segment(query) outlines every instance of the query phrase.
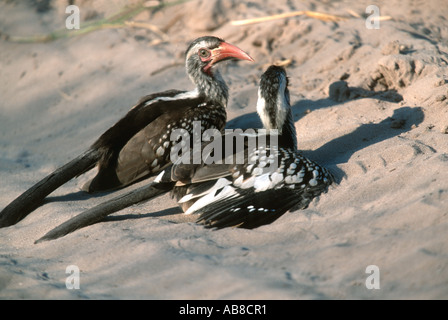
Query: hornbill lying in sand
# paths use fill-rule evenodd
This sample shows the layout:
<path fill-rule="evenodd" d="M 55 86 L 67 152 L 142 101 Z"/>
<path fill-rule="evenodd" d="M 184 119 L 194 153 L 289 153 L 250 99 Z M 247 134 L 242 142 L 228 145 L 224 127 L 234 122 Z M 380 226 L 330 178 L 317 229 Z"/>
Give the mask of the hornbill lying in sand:
<path fill-rule="evenodd" d="M 246 139 L 243 150 L 233 150 L 230 163 L 225 161 L 208 165 L 205 157 L 200 164 L 185 163 L 182 158 L 160 173 L 152 184 L 140 188 L 86 211 L 62 224 L 49 232 L 37 242 L 59 238 L 75 230 L 99 221 L 108 215 L 134 204 L 147 201 L 170 190 L 186 214 L 199 213 L 198 222 L 212 228 L 236 227 L 253 228 L 273 222 L 291 208 L 304 209 L 317 196 L 326 191 L 334 179 L 329 171 L 301 155 L 297 150 L 296 132 L 293 120 L 289 97 L 288 82 L 284 68 L 271 65 L 261 77 L 258 94 L 257 110 L 265 129 L 249 132 L 242 132 L 235 134 L 248 137 L 255 136 L 258 142 L 254 147 Z M 221 144 L 222 161 L 227 155 L 224 146 L 224 135 Z M 241 152 L 245 160 L 238 164 L 236 157 Z M 213 149 L 214 157 L 217 149 Z M 204 147 L 201 152 L 204 157 Z"/>
<path fill-rule="evenodd" d="M 170 149 L 174 141 L 171 141 L 171 131 L 181 128 L 191 132 L 193 121 L 200 121 L 204 130 L 212 128 L 222 130 L 226 122 L 226 108 L 228 97 L 228 87 L 218 71 L 213 68 L 218 62 L 230 59 L 253 60 L 247 53 L 221 39 L 209 35 L 194 40 L 189 46 L 186 52 L 186 72 L 196 87 L 193 91 L 170 90 L 145 96 L 120 120 L 103 134 L 88 150 L 49 175 L 29 189 L 4 208 L 0 215 L 0 228 L 15 224 L 39 206 L 48 195 L 63 184 L 97 166 L 99 170 L 96 176 L 82 188 L 86 191 L 91 192 L 111 190 L 126 186 L 146 177 L 156 174 L 170 164 Z"/>

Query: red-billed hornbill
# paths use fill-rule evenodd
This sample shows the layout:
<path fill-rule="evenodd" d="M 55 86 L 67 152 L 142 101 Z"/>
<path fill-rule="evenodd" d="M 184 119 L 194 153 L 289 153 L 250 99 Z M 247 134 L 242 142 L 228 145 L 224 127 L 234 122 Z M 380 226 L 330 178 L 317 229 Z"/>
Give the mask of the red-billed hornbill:
<path fill-rule="evenodd" d="M 228 87 L 218 71 L 213 68 L 218 62 L 230 59 L 253 60 L 247 53 L 217 37 L 207 36 L 194 40 L 189 46 L 186 52 L 186 72 L 196 87 L 193 91 L 170 90 L 145 96 L 120 120 L 108 130 L 85 152 L 43 179 L 10 203 L 0 214 L 0 228 L 15 224 L 39 206 L 46 196 L 71 179 L 98 166 L 98 174 L 82 188 L 86 191 L 93 192 L 111 190 L 126 186 L 142 179 L 158 173 L 170 163 L 170 149 L 174 141 L 171 141 L 171 131 L 181 128 L 191 133 L 193 121 L 201 121 L 201 125 L 204 130 L 212 128 L 222 130 L 226 122 L 226 108 L 228 97 Z"/>
<path fill-rule="evenodd" d="M 177 196 L 179 204 L 186 203 L 184 210 L 186 214 L 199 214 L 198 222 L 210 228 L 238 227 L 251 229 L 273 222 L 281 216 L 291 208 L 300 209 L 306 208 L 313 199 L 326 191 L 334 179 L 328 170 L 302 155 L 297 149 L 296 131 L 293 119 L 288 88 L 288 79 L 283 68 L 271 65 L 261 77 L 258 94 L 257 111 L 266 130 L 278 130 L 278 141 L 272 141 L 272 134 L 266 139 L 260 139 L 264 133 L 259 133 L 258 140 L 265 143 L 259 143 L 256 148 L 248 148 L 244 154 L 245 158 L 244 164 L 238 164 L 227 167 L 227 172 L 214 172 L 215 177 L 221 175 L 212 186 L 204 190 L 200 183 L 192 183 L 181 189 Z M 197 179 L 202 175 L 199 169 L 191 175 L 190 181 Z M 173 172 L 180 171 L 184 175 L 181 163 L 178 168 L 174 168 Z"/>
<path fill-rule="evenodd" d="M 254 148 L 246 139 L 243 150 L 233 150 L 233 161 L 238 152 L 243 152 L 244 160 L 241 164 L 229 163 L 223 160 L 221 164 L 205 164 L 205 158 L 201 164 L 184 164 L 180 160 L 160 173 L 151 185 L 143 187 L 86 211 L 62 224 L 49 232 L 37 242 L 59 238 L 75 230 L 96 222 L 108 215 L 131 205 L 148 200 L 160 194 L 172 191 L 172 195 L 176 197 L 185 213 L 199 213 L 198 221 L 207 227 L 220 228 L 233 226 L 247 228 L 253 228 L 273 222 L 291 208 L 304 209 L 317 196 L 326 191 L 334 179 L 327 169 L 306 158 L 297 151 L 296 133 L 291 110 L 286 73 L 282 67 L 272 66 L 261 77 L 258 96 L 257 111 L 265 128 L 254 133 L 242 132 L 236 134 L 248 137 L 256 135 L 258 143 Z M 222 142 L 222 160 L 227 156 Z M 277 134 L 271 131 L 276 128 Z"/>

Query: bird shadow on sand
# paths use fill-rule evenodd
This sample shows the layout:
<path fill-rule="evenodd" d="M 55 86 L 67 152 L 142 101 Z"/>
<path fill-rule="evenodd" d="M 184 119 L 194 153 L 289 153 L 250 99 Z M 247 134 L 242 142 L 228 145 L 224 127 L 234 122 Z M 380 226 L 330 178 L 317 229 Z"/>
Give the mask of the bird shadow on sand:
<path fill-rule="evenodd" d="M 405 106 L 400 108 L 395 109 L 392 116 L 386 116 L 381 122 L 363 124 L 351 132 L 342 136 L 327 142 L 316 150 L 306 150 L 300 149 L 300 137 L 298 137 L 299 141 L 299 150 L 307 157 L 328 168 L 333 174 L 338 184 L 346 174 L 336 165 L 347 162 L 354 153 L 373 144 L 386 140 L 410 130 L 414 127 L 419 125 L 424 120 L 424 114 L 421 107 L 409 107 Z M 299 121 L 304 115 L 315 110 L 333 107 L 348 101 L 363 99 L 373 99 L 395 103 L 402 101 L 403 97 L 394 90 L 382 91 L 377 92 L 355 87 L 348 87 L 343 82 L 339 81 L 331 85 L 330 97 L 313 101 L 305 99 L 295 102 L 292 106 L 293 117 L 295 122 Z M 228 122 L 226 128 L 232 129 L 237 128 L 245 129 L 252 128 L 261 128 L 262 125 L 256 112 L 254 112 L 234 118 Z"/>
<path fill-rule="evenodd" d="M 125 214 L 113 215 L 108 216 L 101 220 L 101 222 L 108 222 L 139 219 L 161 217 L 167 216 L 171 216 L 183 213 L 180 207 L 178 207 L 173 201 L 173 206 L 163 210 L 152 212 L 140 213 L 147 209 L 142 209 L 143 205 L 137 204 L 136 214 L 129 213 Z M 77 191 L 79 192 L 72 193 L 65 195 L 60 196 L 50 197 L 44 203 L 56 201 L 82 201 L 87 200 L 92 198 L 96 198 L 105 197 L 104 203 L 108 201 L 106 197 L 114 198 L 113 192 L 104 192 L 92 194 L 89 194 L 83 191 Z M 126 193 L 131 190 L 136 189 L 136 186 L 130 186 L 130 187 L 122 189 L 122 193 Z M 118 197 L 118 190 L 113 191 L 116 192 Z"/>
<path fill-rule="evenodd" d="M 337 81 L 330 85 L 330 94 L 328 98 L 316 100 L 303 99 L 297 101 L 291 106 L 294 119 L 295 122 L 301 119 L 307 113 L 320 109 L 329 108 L 350 100 L 354 100 L 358 99 L 367 98 L 396 103 L 402 101 L 403 97 L 395 90 L 379 91 L 371 91 L 358 87 L 349 87 L 345 81 Z M 234 118 L 228 121 L 226 125 L 226 129 L 239 129 L 262 128 L 262 124 L 257 112 L 252 112 Z"/>
<path fill-rule="evenodd" d="M 89 193 L 80 190 L 75 192 L 57 196 L 49 196 L 45 199 L 44 203 L 56 202 L 63 201 L 82 201 L 94 198 L 100 198 L 108 195 L 112 193 L 111 192 L 107 192 Z"/>
<path fill-rule="evenodd" d="M 313 150 L 301 150 L 304 155 L 316 161 L 320 164 L 329 168 L 335 177 L 336 182 L 340 183 L 345 174 L 337 165 L 347 162 L 354 153 L 369 146 L 399 135 L 410 130 L 414 127 L 419 125 L 424 120 L 424 114 L 421 107 L 402 107 L 395 110 L 392 116 L 387 117 L 378 123 L 370 123 L 361 125 L 353 131 L 347 134 L 332 140 L 326 143 L 317 149 Z"/>
<path fill-rule="evenodd" d="M 183 213 L 183 212 L 180 207 L 176 206 L 154 212 L 149 212 L 141 214 L 125 214 L 114 216 L 109 216 L 103 219 L 102 222 L 107 222 L 118 221 L 129 220 L 142 219 L 151 217 L 151 218 L 168 216 L 172 216 L 174 215 Z M 143 211 L 140 208 L 139 212 Z"/>

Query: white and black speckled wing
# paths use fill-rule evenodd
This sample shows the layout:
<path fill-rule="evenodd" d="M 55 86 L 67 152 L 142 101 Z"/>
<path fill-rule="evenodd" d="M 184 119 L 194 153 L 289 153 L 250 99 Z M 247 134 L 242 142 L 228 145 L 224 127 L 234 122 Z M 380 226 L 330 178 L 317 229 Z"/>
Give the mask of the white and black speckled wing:
<path fill-rule="evenodd" d="M 303 156 L 298 152 L 280 148 L 281 150 L 266 148 L 257 150 L 249 155 L 255 163 L 242 165 L 234 167 L 232 177 L 219 179 L 213 187 L 206 192 L 204 191 L 196 202 L 190 206 L 186 213 L 200 213 L 199 221 L 208 227 L 219 228 L 234 226 L 246 228 L 253 228 L 273 222 L 287 211 L 293 207 L 300 209 L 306 208 L 311 201 L 322 193 L 327 191 L 329 185 L 333 182 L 333 178 L 329 171 Z M 266 164 L 274 158 L 278 160 L 278 167 L 268 168 Z M 188 194 L 184 199 L 189 198 Z"/>

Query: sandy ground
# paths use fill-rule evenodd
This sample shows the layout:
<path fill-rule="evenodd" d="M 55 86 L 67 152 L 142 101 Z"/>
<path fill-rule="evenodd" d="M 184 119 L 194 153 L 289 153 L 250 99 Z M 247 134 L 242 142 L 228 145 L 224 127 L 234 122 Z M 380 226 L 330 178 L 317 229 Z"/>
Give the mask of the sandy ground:
<path fill-rule="evenodd" d="M 257 80 L 266 66 L 276 61 L 291 60 L 287 68 L 300 149 L 309 157 L 332 170 L 339 182 L 305 210 L 289 212 L 272 224 L 254 230 L 228 229 L 217 231 L 206 230 L 183 215 L 169 195 L 119 212 L 105 221 L 81 230 L 55 241 L 34 245 L 34 241 L 62 222 L 118 193 L 87 196 L 78 190 L 94 171 L 68 183 L 53 193 L 44 205 L 16 225 L 0 230 L 0 299 L 448 299 L 448 20 L 448 8 L 443 1 L 379 1 L 380 14 L 394 19 L 381 21 L 379 29 L 366 29 L 365 19 L 351 16 L 347 10 L 362 15 L 370 2 L 358 1 L 195 1 L 165 8 L 156 12 L 145 11 L 132 19 L 156 25 L 165 35 L 142 28 L 113 28 L 45 43 L 18 43 L 5 40 L 5 35 L 24 36 L 47 33 L 65 28 L 65 1 L 53 1 L 51 9 L 33 5 L 36 1 L 4 1 L 0 2 L 0 29 L 3 34 L 0 47 L 0 208 L 5 206 L 28 187 L 87 148 L 105 130 L 119 119 L 142 95 L 172 88 L 192 89 L 183 67 L 183 53 L 188 42 L 200 35 L 213 34 L 239 46 L 253 56 L 257 62 L 229 62 L 220 68 L 231 90 L 228 112 L 229 128 L 260 126 L 255 110 Z M 295 11 L 310 10 L 352 17 L 345 21 L 327 22 L 303 16 L 244 26 L 232 26 L 229 21 Z M 112 15 L 121 9 L 125 1 L 87 1 L 74 1 L 81 9 L 81 24 Z M 66 268 L 71 264 L 80 268 L 80 290 L 66 289 Z M 366 284 L 368 265 L 376 265 L 380 272 L 380 289 L 367 289 Z"/>

